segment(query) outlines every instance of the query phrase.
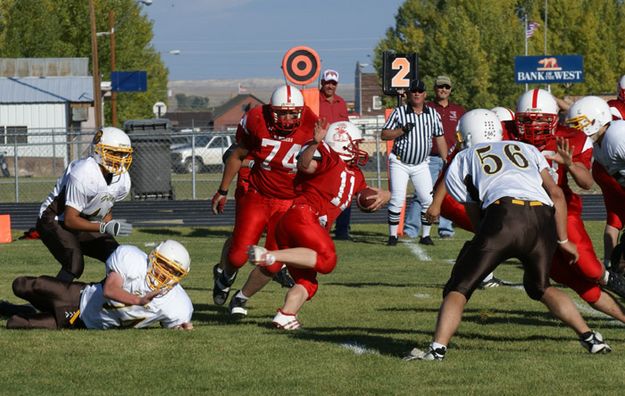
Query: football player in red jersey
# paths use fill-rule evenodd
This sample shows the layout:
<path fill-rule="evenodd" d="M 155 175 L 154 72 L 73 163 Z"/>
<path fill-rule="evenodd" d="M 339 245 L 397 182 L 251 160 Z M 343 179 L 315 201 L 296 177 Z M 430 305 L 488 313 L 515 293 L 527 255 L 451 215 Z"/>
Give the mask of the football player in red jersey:
<path fill-rule="evenodd" d="M 534 145 L 543 153 L 551 167 L 550 172 L 559 187 L 563 190 L 567 204 L 567 219 L 568 237 L 577 247 L 580 259 L 572 266 L 568 264 L 568 260 L 561 253 L 556 252 L 550 274 L 552 279 L 571 288 L 594 308 L 625 323 L 625 312 L 612 296 L 601 289 L 602 286 L 625 298 L 625 284 L 618 275 L 606 270 L 595 254 L 590 237 L 586 231 L 581 217 L 582 205 L 581 197 L 572 191 L 567 182 L 570 176 L 581 189 L 589 189 L 593 183 L 590 167 L 592 155 L 592 141 L 583 130 L 558 125 L 558 107 L 554 98 L 549 92 L 541 89 L 534 89 L 526 92 L 519 98 L 516 115 L 517 135 L 520 140 Z M 569 119 L 572 125 L 579 126 L 584 124 L 577 125 Z"/>
<path fill-rule="evenodd" d="M 246 263 L 248 246 L 257 244 L 263 231 L 267 230 L 267 246 L 277 247 L 274 237 L 274 229 L 277 221 L 290 206 L 297 195 L 294 183 L 296 171 L 296 157 L 304 143 L 311 140 L 317 119 L 313 112 L 305 105 L 301 92 L 293 87 L 284 85 L 277 88 L 272 95 L 270 104 L 252 109 L 244 116 L 239 127 L 243 130 L 242 139 L 227 160 L 220 186 L 212 200 L 213 213 L 222 213 L 227 199 L 228 187 L 247 156 L 251 155 L 254 163 L 250 173 L 247 191 L 241 192 L 238 198 L 237 208 L 231 246 L 223 269 L 218 265 L 213 268 L 214 277 L 213 298 L 215 304 L 223 305 L 227 299 L 239 268 Z M 273 268 L 260 268 L 253 270 L 241 291 L 237 292 L 230 303 L 230 312 L 244 317 L 247 313 L 245 306 L 246 300 L 263 287 L 281 267 Z"/>
<path fill-rule="evenodd" d="M 258 267 L 267 268 L 275 267 L 275 261 L 285 262 L 296 283 L 287 293 L 284 304 L 278 311 L 272 322 L 275 327 L 286 330 L 297 330 L 300 326 L 297 315 L 303 304 L 314 296 L 318 288 L 317 273 L 326 274 L 332 272 L 337 262 L 335 247 L 329 232 L 334 221 L 343 210 L 351 203 L 354 196 L 367 187 L 363 174 L 359 167 L 365 164 L 368 158 L 366 153 L 357 147 L 362 138 L 360 130 L 350 122 L 342 121 L 331 124 L 328 128 L 319 125 L 315 130 L 314 138 L 304 149 L 299 157 L 296 183 L 302 188 L 302 194 L 294 200 L 293 205 L 280 220 L 276 228 L 276 239 L 281 250 L 268 250 L 259 246 L 252 246 L 249 251 L 249 260 Z M 370 204 L 365 208 L 372 211 L 378 209 L 390 200 L 390 192 L 373 188 L 378 193 L 369 197 Z"/>
<path fill-rule="evenodd" d="M 608 101 L 613 119 L 625 119 L 625 75 L 622 75 L 617 85 L 617 98 L 612 100 Z"/>

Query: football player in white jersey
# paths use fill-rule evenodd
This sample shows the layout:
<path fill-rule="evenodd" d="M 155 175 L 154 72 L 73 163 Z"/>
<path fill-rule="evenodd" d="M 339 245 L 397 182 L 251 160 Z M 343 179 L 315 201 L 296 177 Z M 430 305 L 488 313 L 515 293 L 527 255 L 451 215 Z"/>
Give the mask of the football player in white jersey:
<path fill-rule="evenodd" d="M 443 360 L 452 336 L 460 324 L 464 308 L 468 300 L 485 275 L 492 271 L 502 262 L 510 258 L 518 258 L 525 268 L 524 287 L 529 297 L 542 302 L 558 318 L 573 329 L 579 336 L 581 344 L 591 353 L 607 353 L 611 350 L 599 333 L 591 331 L 569 297 L 565 293 L 550 285 L 549 273 L 553 255 L 557 248 L 569 257 L 570 263 L 574 263 L 578 257 L 576 246 L 568 241 L 567 230 L 566 203 L 562 189 L 556 185 L 548 170 L 549 166 L 544 157 L 535 147 L 520 142 L 504 141 L 492 141 L 475 145 L 459 153 L 450 165 L 445 180 L 448 191 L 454 199 L 464 204 L 476 232 L 474 238 L 466 244 L 460 252 L 444 291 L 444 299 L 440 308 L 433 341 L 425 352 L 414 348 L 405 360 Z"/>
<path fill-rule="evenodd" d="M 106 277 L 103 282 L 91 284 L 80 282 L 65 282 L 49 276 L 29 277 L 18 277 L 12 282 L 15 295 L 30 302 L 40 312 L 14 315 L 7 320 L 7 329 L 29 329 L 38 328 L 49 329 L 72 328 L 104 329 L 117 328 L 144 328 L 158 323 L 165 328 L 192 329 L 191 319 L 193 308 L 190 298 L 179 283 L 188 273 L 190 268 L 190 257 L 185 247 L 177 241 L 167 240 L 155 247 L 148 255 L 136 247 L 128 245 L 120 245 L 106 261 Z"/>
<path fill-rule="evenodd" d="M 106 127 L 96 133 L 92 143 L 92 152 L 90 156 L 70 163 L 40 208 L 37 226 L 42 241 L 62 266 L 56 278 L 66 281 L 70 281 L 81 276 L 84 269 L 84 254 L 104 262 L 119 245 L 113 236 L 129 235 L 132 229 L 131 225 L 122 220 L 113 220 L 111 210 L 115 202 L 123 200 L 129 192 L 131 183 L 128 171 L 132 161 L 132 151 L 130 139 L 121 129 Z"/>

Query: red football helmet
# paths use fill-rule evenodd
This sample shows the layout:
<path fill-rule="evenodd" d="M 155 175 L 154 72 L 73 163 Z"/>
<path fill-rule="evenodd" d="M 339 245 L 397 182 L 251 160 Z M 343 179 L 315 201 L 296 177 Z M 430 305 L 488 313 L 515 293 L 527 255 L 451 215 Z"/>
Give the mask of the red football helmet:
<path fill-rule="evenodd" d="M 534 89 L 523 93 L 517 102 L 516 123 L 520 140 L 533 145 L 541 150 L 548 142 L 554 138 L 558 120 L 558 106 L 552 95 L 547 91 L 540 89 Z"/>
<path fill-rule="evenodd" d="M 285 134 L 291 134 L 300 124 L 301 118 L 304 106 L 304 101 L 303 96 L 298 89 L 289 85 L 284 85 L 277 88 L 273 93 L 271 97 L 270 104 L 273 124 L 272 129 Z"/>

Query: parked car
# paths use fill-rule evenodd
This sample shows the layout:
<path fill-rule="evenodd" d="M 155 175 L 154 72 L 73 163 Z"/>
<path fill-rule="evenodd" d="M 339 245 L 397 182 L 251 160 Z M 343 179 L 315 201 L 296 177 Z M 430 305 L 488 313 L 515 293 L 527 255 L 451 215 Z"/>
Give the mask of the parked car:
<path fill-rule="evenodd" d="M 195 167 L 195 172 L 222 170 L 222 157 L 225 151 L 230 147 L 233 142 L 233 137 L 228 135 L 203 135 L 195 137 L 195 151 L 193 151 L 193 147 L 191 143 L 180 146 L 179 144 L 173 146 L 171 150 L 171 158 L 173 170 L 178 173 L 192 173 Z"/>

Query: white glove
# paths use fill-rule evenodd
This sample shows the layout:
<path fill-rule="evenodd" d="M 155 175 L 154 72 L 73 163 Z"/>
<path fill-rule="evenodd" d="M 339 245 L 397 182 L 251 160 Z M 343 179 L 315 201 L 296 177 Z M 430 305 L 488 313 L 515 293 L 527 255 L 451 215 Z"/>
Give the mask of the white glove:
<path fill-rule="evenodd" d="M 113 236 L 127 236 L 131 234 L 133 228 L 132 224 L 128 223 L 124 220 L 112 220 L 106 223 L 102 222 L 100 224 L 100 233 L 106 233 Z"/>

